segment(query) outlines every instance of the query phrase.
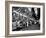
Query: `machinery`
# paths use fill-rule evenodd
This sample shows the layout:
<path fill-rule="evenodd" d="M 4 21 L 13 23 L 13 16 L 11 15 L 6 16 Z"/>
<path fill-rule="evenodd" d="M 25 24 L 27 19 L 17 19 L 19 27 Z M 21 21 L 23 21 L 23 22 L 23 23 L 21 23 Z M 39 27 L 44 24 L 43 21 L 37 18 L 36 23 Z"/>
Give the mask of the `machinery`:
<path fill-rule="evenodd" d="M 36 8 L 37 10 L 37 16 L 34 9 L 35 8 L 24 7 L 17 7 L 19 8 L 15 7 L 12 12 L 12 19 L 13 25 L 12 25 L 14 30 L 20 30 L 24 28 L 28 28 L 28 26 L 39 24 L 40 14 L 40 9 L 38 8 Z"/>

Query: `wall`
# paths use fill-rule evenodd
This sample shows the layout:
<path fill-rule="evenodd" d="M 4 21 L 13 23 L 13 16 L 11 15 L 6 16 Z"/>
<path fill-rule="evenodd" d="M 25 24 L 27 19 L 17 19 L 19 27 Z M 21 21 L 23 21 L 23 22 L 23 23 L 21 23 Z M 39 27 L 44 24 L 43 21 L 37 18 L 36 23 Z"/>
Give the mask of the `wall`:
<path fill-rule="evenodd" d="M 4 37 L 5 35 L 5 0 L 0 0 L 0 38 L 6 38 Z M 32 36 L 20 37 L 15 37 L 18 38 L 46 38 L 46 25 L 45 28 L 45 35 L 36 36 Z M 46 3 L 46 0 L 16 0 L 19 1 L 23 1 L 26 2 L 24 1 L 28 2 L 26 1 L 31 2 L 37 2 Z M 45 26 L 46 24 L 46 20 L 45 21 Z M 46 8 L 45 6 L 45 11 L 46 9 Z M 44 5 L 46 6 L 46 4 Z M 46 19 L 46 17 L 44 18 Z M 13 1 L 14 1 L 15 0 L 13 0 Z M 45 14 L 46 16 L 46 13 Z"/>

